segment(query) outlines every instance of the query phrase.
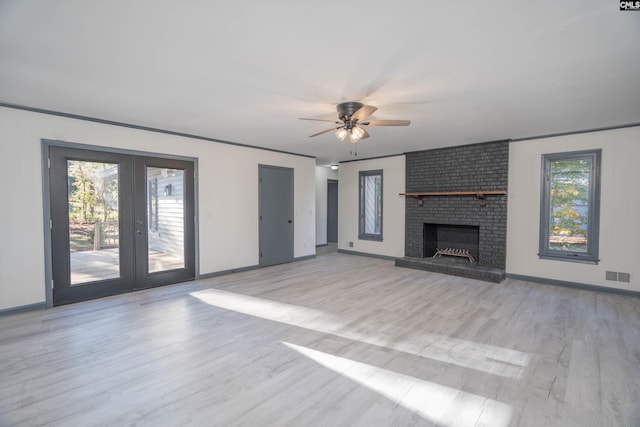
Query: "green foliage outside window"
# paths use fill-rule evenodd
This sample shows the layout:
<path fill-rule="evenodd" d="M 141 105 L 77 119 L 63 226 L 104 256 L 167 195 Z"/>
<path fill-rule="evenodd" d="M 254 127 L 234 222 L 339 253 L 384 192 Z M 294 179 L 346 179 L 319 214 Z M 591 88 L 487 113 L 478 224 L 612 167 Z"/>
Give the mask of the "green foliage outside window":
<path fill-rule="evenodd" d="M 86 224 L 101 221 L 117 220 L 118 215 L 117 208 L 118 188 L 117 171 L 112 164 L 80 161 L 68 161 L 68 182 L 69 214 L 70 220 Z"/>
<path fill-rule="evenodd" d="M 587 158 L 556 161 L 551 162 L 550 179 L 550 213 L 549 248 L 556 250 L 566 250 L 582 252 L 587 252 L 589 217 L 590 177 L 591 161 Z"/>

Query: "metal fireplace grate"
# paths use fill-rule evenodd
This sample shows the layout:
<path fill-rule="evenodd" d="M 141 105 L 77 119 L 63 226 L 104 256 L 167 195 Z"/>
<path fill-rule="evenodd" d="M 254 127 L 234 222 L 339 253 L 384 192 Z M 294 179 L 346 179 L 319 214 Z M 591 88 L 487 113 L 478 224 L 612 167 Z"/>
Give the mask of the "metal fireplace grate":
<path fill-rule="evenodd" d="M 435 254 L 433 258 L 439 257 L 442 255 L 454 256 L 459 257 L 466 257 L 472 264 L 475 260 L 471 254 L 470 251 L 466 249 L 446 248 L 443 249 L 437 248 Z"/>

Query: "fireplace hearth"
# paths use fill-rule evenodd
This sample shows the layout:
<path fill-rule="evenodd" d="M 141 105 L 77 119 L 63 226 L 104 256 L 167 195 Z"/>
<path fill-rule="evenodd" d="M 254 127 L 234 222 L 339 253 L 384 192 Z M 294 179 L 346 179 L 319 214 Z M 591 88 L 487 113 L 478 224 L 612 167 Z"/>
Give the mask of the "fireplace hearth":
<path fill-rule="evenodd" d="M 495 268 L 480 266 L 474 263 L 473 264 L 464 259 L 452 257 L 431 258 L 423 258 L 404 257 L 395 259 L 395 266 L 446 274 L 497 283 L 501 282 L 506 278 L 506 274 L 504 270 Z"/>

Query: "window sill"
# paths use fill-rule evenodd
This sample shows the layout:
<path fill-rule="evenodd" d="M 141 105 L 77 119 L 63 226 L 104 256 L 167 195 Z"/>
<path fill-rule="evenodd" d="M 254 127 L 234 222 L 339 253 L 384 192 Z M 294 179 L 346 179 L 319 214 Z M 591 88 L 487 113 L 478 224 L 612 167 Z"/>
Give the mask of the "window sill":
<path fill-rule="evenodd" d="M 592 258 L 581 257 L 569 255 L 548 255 L 538 254 L 540 259 L 548 260 L 569 262 L 587 264 L 598 265 L 600 260 Z"/>
<path fill-rule="evenodd" d="M 382 236 L 370 235 L 359 235 L 358 238 L 359 240 L 363 240 L 374 241 L 382 242 L 383 240 Z"/>

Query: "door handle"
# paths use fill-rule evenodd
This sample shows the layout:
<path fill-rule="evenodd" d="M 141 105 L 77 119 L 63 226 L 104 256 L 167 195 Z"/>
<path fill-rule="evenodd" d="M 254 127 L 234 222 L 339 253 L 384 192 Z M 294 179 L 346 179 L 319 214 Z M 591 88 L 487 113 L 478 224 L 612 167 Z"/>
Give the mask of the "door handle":
<path fill-rule="evenodd" d="M 292 223 L 292 220 L 288 220 L 288 223 Z"/>

